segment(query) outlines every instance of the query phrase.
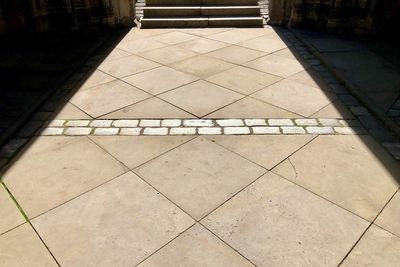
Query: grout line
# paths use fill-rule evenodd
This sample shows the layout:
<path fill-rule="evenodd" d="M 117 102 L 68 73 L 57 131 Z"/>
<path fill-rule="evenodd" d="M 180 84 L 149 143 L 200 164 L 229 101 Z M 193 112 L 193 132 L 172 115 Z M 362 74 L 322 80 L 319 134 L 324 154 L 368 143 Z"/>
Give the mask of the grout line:
<path fill-rule="evenodd" d="M 2 179 L 0 179 L 0 182 L 14 203 L 17 207 L 21 214 L 25 219 L 26 223 L 30 225 L 31 229 L 32 228 L 36 235 L 45 247 L 55 262 L 58 266 L 62 266 L 60 264 L 50 249 L 39 234 L 38 232 L 33 225 L 31 221 L 16 199 L 6 185 Z M 25 223 L 23 223 L 13 228 L 6 232 L 1 234 L 0 236 L 4 234 L 25 224 Z"/>
<path fill-rule="evenodd" d="M 138 262 L 135 266 L 139 266 L 140 264 L 144 262 L 148 259 L 150 258 L 161 250 L 168 245 L 185 233 L 187 232 L 196 225 L 197 222 L 195 220 L 192 225 L 191 225 L 186 229 L 167 242 L 163 245 L 151 253 L 142 260 Z"/>
<path fill-rule="evenodd" d="M 372 225 L 378 226 L 378 227 L 385 231 L 390 233 L 395 236 L 398 237 L 398 236 L 394 234 L 382 227 L 380 227 L 381 226 L 375 224 L 375 222 L 380 215 L 390 202 L 399 191 L 400 189 L 398 188 L 381 209 L 375 217 L 370 223 L 370 224 L 367 228 L 361 235 L 351 248 L 347 253 L 344 258 L 340 261 L 339 266 L 343 264 L 343 263 L 351 253 L 361 240 Z"/>

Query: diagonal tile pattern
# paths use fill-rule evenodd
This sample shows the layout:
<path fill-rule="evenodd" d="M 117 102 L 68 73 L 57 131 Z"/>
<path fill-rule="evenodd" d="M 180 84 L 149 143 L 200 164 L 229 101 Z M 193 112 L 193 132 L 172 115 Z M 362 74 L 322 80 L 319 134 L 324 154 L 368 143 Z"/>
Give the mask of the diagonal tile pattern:
<path fill-rule="evenodd" d="M 54 267 L 58 266 L 32 228 L 29 224 L 25 223 L 17 228 L 0 236 L 0 262 L 2 266 L 33 266 Z"/>
<path fill-rule="evenodd" d="M 135 175 L 129 172 L 84 195 L 69 202 L 33 220 L 33 225 L 63 266 L 84 266 L 135 265 L 192 225 L 194 221 L 178 208 Z"/>
<path fill-rule="evenodd" d="M 34 142 L 21 156 L 13 165 L 2 178 L 4 182 L 23 208 L 28 217 L 32 218 L 69 200 L 125 172 L 127 169 L 88 139 L 84 137 L 41 137 Z"/>
<path fill-rule="evenodd" d="M 173 69 L 166 67 L 161 67 L 155 69 L 123 78 L 124 81 L 145 91 L 153 95 L 159 94 L 164 92 L 181 86 L 192 82 L 197 80 L 198 78 L 192 75 L 177 71 Z"/>
<path fill-rule="evenodd" d="M 93 117 L 98 117 L 105 114 L 119 109 L 150 97 L 150 95 L 135 87 L 123 82 L 117 80 L 79 91 L 70 99 L 70 102 Z"/>
<path fill-rule="evenodd" d="M 207 266 L 218 266 L 249 267 L 252 266 L 252 264 L 235 252 L 201 225 L 195 223 L 195 225 L 147 260 L 137 266 L 143 267 L 150 266 L 196 266 L 200 267 Z"/>
<path fill-rule="evenodd" d="M 230 90 L 224 88 L 220 86 L 201 80 L 181 87 L 172 91 L 162 94 L 159 97 L 171 103 L 184 109 L 197 116 L 202 117 L 210 113 L 243 97 L 243 96 Z"/>
<path fill-rule="evenodd" d="M 263 169 L 223 148 L 216 145 L 204 138 L 196 138 L 188 143 L 142 166 L 135 171 L 138 175 L 147 181 L 177 204 L 194 218 L 199 219 L 206 215 L 248 184 L 264 173 Z"/>
<path fill-rule="evenodd" d="M 336 266 L 367 227 L 368 223 L 362 219 L 324 200 L 273 174 L 268 173 L 204 219 L 202 223 L 226 242 L 258 266 L 266 266 L 321 265 Z"/>
<path fill-rule="evenodd" d="M 364 137 L 358 136 L 319 136 L 307 146 L 276 167 L 273 171 L 294 182 L 301 185 L 310 190 L 351 211 L 368 220 L 372 221 L 397 190 L 398 184 L 394 177 L 400 177 L 400 169 L 395 161 L 387 155 L 385 151 L 373 140 L 368 136 Z M 379 158 L 383 163 L 377 162 L 374 154 L 368 150 L 367 145 L 374 148 L 374 153 L 377 153 Z"/>
<path fill-rule="evenodd" d="M 398 220 L 400 167 L 362 128 L 355 112 L 366 112 L 312 55 L 287 31 L 270 28 L 231 29 L 227 28 L 192 29 L 161 29 L 141 30 L 133 28 L 116 46 L 97 66 L 94 59 L 87 62 L 85 71 L 79 73 L 77 91 L 62 94 L 63 105 L 50 117 L 49 111 L 38 115 L 45 134 L 58 136 L 36 136 L 2 174 L 2 180 L 34 227 L 29 226 L 7 192 L 0 190 L 0 266 L 57 266 L 52 254 L 61 266 L 128 266 L 138 264 L 142 266 L 336 266 L 343 260 L 343 266 L 397 266 L 400 261 Z M 3 149 L 0 153 L 0 165 L 3 161 Z"/>

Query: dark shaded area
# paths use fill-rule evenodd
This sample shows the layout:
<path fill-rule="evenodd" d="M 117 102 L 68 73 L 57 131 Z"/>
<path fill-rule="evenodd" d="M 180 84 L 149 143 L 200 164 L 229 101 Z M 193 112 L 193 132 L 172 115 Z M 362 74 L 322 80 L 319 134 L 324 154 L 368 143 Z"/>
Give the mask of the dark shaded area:
<path fill-rule="evenodd" d="M 364 38 L 378 37 L 389 41 L 400 40 L 400 36 L 394 34 L 398 31 L 400 24 L 400 0 L 363 0 L 359 1 L 349 0 L 335 0 L 331 1 L 321 0 L 304 0 L 300 1 L 288 0 L 270 0 L 270 12 L 272 24 L 288 26 L 344 35 L 362 36 Z"/>
<path fill-rule="evenodd" d="M 0 145 L 4 144 L 11 135 L 16 132 L 21 123 L 27 120 L 44 100 L 50 97 L 71 74 L 111 35 L 116 32 L 115 20 L 111 2 L 107 0 L 86 1 L 82 0 L 51 0 L 47 1 L 37 0 L 0 0 Z"/>

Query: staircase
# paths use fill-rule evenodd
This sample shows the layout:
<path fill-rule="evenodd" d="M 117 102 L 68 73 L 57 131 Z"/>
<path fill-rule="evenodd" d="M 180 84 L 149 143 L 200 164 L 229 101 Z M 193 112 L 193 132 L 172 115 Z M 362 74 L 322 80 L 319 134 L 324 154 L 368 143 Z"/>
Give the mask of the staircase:
<path fill-rule="evenodd" d="M 141 28 L 177 28 L 214 27 L 262 27 L 264 24 L 264 20 L 260 13 L 261 9 L 257 0 L 146 0 L 143 9 L 143 17 L 141 20 Z"/>

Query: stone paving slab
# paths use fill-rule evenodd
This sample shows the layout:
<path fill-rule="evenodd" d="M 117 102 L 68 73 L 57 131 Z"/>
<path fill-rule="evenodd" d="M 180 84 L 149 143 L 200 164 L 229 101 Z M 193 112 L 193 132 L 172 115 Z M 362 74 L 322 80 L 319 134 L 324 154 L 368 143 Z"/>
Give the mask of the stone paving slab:
<path fill-rule="evenodd" d="M 339 263 L 369 224 L 364 220 L 304 190 L 273 174 L 268 173 L 204 219 L 202 223 L 226 242 L 258 266 L 326 265 L 333 266 Z"/>
<path fill-rule="evenodd" d="M 325 136 L 321 135 L 316 138 L 308 145 L 296 153 L 272 170 L 274 172 L 306 188 L 348 210 L 354 213 L 372 222 L 397 190 L 399 186 L 397 179 L 400 177 L 400 171 L 399 164 L 393 159 L 369 136 Z"/>
<path fill-rule="evenodd" d="M 3 185 L 0 185 L 0 218 L 1 216 L 0 225 L 0 235 L 24 223 L 25 221 L 24 217 L 23 216 L 19 211 L 16 205 L 6 190 Z"/>
<path fill-rule="evenodd" d="M 58 266 L 44 245 L 29 224 L 25 223 L 17 228 L 2 235 L 0 235 L 0 264 L 3 266 L 17 267 L 22 266 L 34 266 L 53 267 Z"/>
<path fill-rule="evenodd" d="M 150 258 L 138 265 L 139 267 L 154 266 L 196 266 L 200 267 L 207 266 L 211 267 L 216 266 L 221 266 L 248 267 L 253 266 L 250 262 L 235 252 L 205 228 L 199 224 L 194 224 L 190 229 L 163 248 Z"/>
<path fill-rule="evenodd" d="M 19 235 L 6 253 L 15 261 L 19 241 L 34 247 L 41 266 L 42 250 L 51 256 L 50 251 L 61 266 L 158 265 L 242 266 L 297 265 L 337 265 L 341 262 L 359 262 L 396 263 L 396 218 L 400 166 L 378 143 L 386 142 L 393 152 L 396 148 L 396 141 L 322 64 L 288 30 L 266 29 L 194 29 L 132 30 L 122 39 L 117 48 L 101 62 L 94 56 L 32 118 L 32 122 L 0 151 L 0 167 L 4 165 L 2 180 L 43 241 L 32 245 Z M 0 241 L 21 227 L 18 217 L 20 210 L 5 196 L 10 204 L 0 208 L 0 212 L 10 213 L 11 222 L 0 235 Z M 384 228 L 384 239 L 371 234 L 374 224 Z M 394 250 L 381 250 L 389 243 Z M 269 91 L 264 99 L 255 97 Z"/>
<path fill-rule="evenodd" d="M 128 172 L 98 188 L 63 205 L 33 220 L 32 223 L 62 266 L 105 266 L 114 265 L 118 266 L 135 265 L 188 228 L 193 224 L 193 220 L 176 206 L 132 173 Z"/>
<path fill-rule="evenodd" d="M 396 266 L 400 261 L 400 238 L 374 225 L 372 225 L 365 234 L 350 254 L 343 263 L 342 266 Z"/>

